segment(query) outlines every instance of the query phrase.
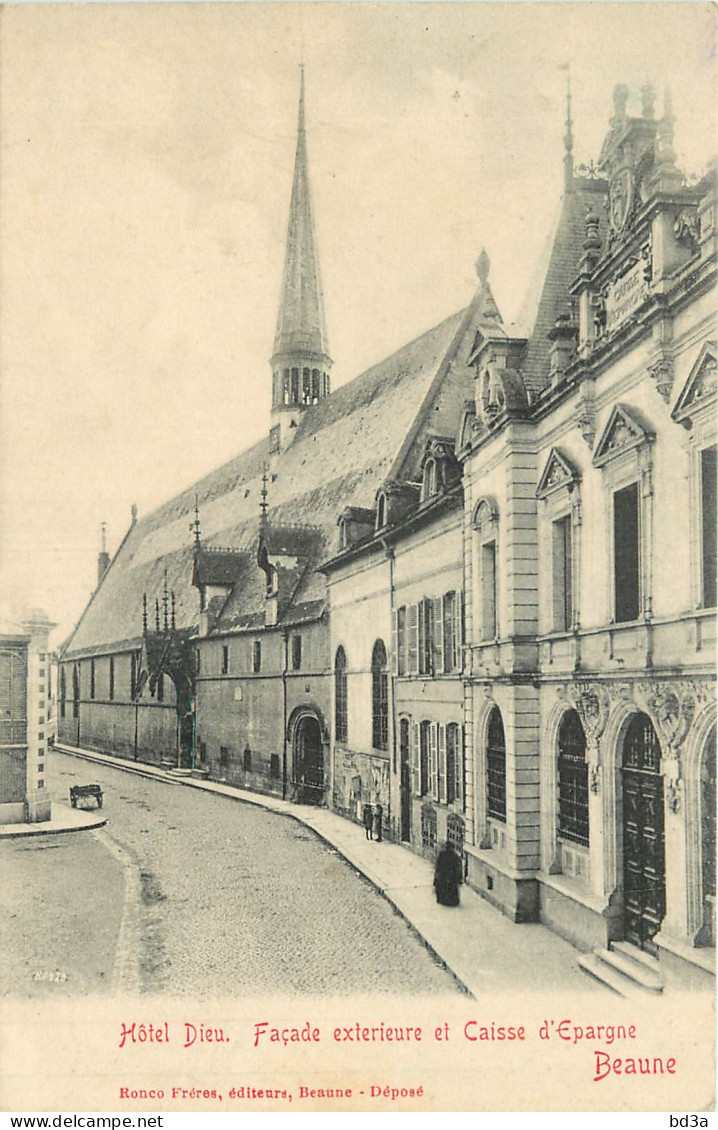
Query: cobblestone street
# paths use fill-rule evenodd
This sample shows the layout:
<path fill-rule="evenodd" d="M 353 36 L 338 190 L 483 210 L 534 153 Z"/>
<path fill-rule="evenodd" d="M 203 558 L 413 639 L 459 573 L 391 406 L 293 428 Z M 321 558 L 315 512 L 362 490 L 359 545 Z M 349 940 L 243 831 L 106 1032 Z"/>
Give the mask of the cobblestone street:
<path fill-rule="evenodd" d="M 308 829 L 292 820 L 240 803 L 54 753 L 50 786 L 55 797 L 66 797 L 70 784 L 97 780 L 104 790 L 108 825 L 101 831 L 2 843 L 5 872 L 14 878 L 2 897 L 16 917 L 6 918 L 1 992 L 46 996 L 90 991 L 107 986 L 198 997 L 218 995 L 457 993 L 457 985 L 374 888 Z M 35 980 L 35 970 L 59 973 L 60 980 Z M 123 889 L 129 892 L 123 914 Z"/>

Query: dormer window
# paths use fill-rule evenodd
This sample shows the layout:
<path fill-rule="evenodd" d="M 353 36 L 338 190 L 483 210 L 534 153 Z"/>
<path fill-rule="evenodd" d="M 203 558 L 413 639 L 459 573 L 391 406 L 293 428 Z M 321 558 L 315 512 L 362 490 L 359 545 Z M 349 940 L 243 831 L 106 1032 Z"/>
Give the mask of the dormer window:
<path fill-rule="evenodd" d="M 384 493 L 380 493 L 377 499 L 376 516 L 376 528 L 379 529 L 383 528 L 386 524 L 387 518 L 386 516 L 387 512 L 386 495 Z"/>
<path fill-rule="evenodd" d="M 436 460 L 432 458 L 426 462 L 423 475 L 422 486 L 421 501 L 424 502 L 438 493 L 439 485 L 439 475 Z"/>

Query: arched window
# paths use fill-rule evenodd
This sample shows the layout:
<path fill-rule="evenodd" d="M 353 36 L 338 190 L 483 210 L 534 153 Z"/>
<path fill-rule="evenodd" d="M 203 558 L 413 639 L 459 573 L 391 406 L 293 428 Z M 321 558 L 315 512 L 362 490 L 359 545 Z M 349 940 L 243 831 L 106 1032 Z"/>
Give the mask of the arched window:
<path fill-rule="evenodd" d="M 379 529 L 383 528 L 386 523 L 386 497 L 384 493 L 380 493 L 377 500 L 376 517 L 376 528 Z"/>
<path fill-rule="evenodd" d="M 586 738 L 578 713 L 573 708 L 564 714 L 558 731 L 558 833 L 560 837 L 587 846 L 589 842 L 588 782 L 588 767 L 585 756 L 586 750 Z"/>
<path fill-rule="evenodd" d="M 424 468 L 422 484 L 421 501 L 426 501 L 437 493 L 438 485 L 437 464 L 434 458 L 427 460 Z"/>
<path fill-rule="evenodd" d="M 387 656 L 385 646 L 382 640 L 377 640 L 374 646 L 372 654 L 372 744 L 375 749 L 384 750 L 388 749 L 388 687 Z"/>
<path fill-rule="evenodd" d="M 501 714 L 498 707 L 494 707 L 489 717 L 487 736 L 487 810 L 488 816 L 506 823 L 506 747 L 504 729 Z"/>
<path fill-rule="evenodd" d="M 348 705 L 347 682 L 347 661 L 344 649 L 340 646 L 337 650 L 335 657 L 334 671 L 335 683 L 335 741 L 346 742 L 348 738 Z"/>

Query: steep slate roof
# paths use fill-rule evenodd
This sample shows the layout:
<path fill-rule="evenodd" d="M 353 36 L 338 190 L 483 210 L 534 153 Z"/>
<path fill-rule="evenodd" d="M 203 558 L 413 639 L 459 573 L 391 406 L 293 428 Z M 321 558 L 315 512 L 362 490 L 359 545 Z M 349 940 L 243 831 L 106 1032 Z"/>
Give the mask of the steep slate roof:
<path fill-rule="evenodd" d="M 608 189 L 605 180 L 574 177 L 564 197 L 559 218 L 544 271 L 543 282 L 532 327 L 521 325 L 524 332 L 529 329 L 530 335 L 521 367 L 521 373 L 528 391 L 534 398 L 547 386 L 549 379 L 549 360 L 551 343 L 548 335 L 559 315 L 570 310 L 569 289 L 577 273 L 586 234 L 586 215 L 590 208 L 601 218 L 600 232 L 605 232 L 605 207 L 602 203 Z M 527 310 L 521 310 L 522 323 L 531 316 Z"/>
<path fill-rule="evenodd" d="M 347 505 L 374 509 L 377 488 L 399 466 L 417 475 L 424 441 L 428 433 L 453 434 L 474 376 L 465 364 L 480 319 L 481 289 L 469 308 L 452 316 L 305 411 L 291 446 L 270 458 L 268 437 L 132 525 L 66 646 L 65 654 L 90 653 L 140 642 L 143 592 L 151 605 L 162 592 L 166 568 L 168 588 L 175 592 L 177 628 L 193 627 L 199 619 L 199 593 L 192 585 L 192 536 L 189 530 L 197 494 L 204 546 L 248 551 L 245 558 L 230 563 L 241 574 L 222 610 L 216 630 L 256 627 L 264 624 L 265 577 L 256 560 L 260 528 L 259 506 L 263 472 L 271 458 L 267 523 L 271 531 L 299 525 L 313 527 L 313 536 L 303 542 L 310 556 L 301 560 L 292 601 L 282 617 L 287 624 L 323 614 L 326 581 L 314 569 L 336 550 L 337 517 Z"/>

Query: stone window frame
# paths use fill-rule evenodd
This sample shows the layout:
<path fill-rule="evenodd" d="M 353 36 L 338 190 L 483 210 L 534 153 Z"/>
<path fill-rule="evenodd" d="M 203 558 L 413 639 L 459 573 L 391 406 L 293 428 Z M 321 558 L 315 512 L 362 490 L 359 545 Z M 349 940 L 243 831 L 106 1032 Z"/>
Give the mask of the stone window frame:
<path fill-rule="evenodd" d="M 706 395 L 695 394 L 695 385 L 705 365 L 711 362 L 715 365 L 718 351 L 714 342 L 710 341 L 703 344 L 678 397 L 671 414 L 673 419 L 688 431 L 687 448 L 689 467 L 688 479 L 689 491 L 689 518 L 691 597 L 692 607 L 697 610 L 703 609 L 702 501 L 701 481 L 701 462 L 703 450 L 716 444 L 718 440 L 716 424 L 716 394 L 708 390 Z"/>
<path fill-rule="evenodd" d="M 615 404 L 596 444 L 592 462 L 602 473 L 605 498 L 604 514 L 606 575 L 609 581 L 607 593 L 608 604 L 606 622 L 612 626 L 621 626 L 645 622 L 652 617 L 653 589 L 652 583 L 653 559 L 653 446 L 656 435 L 642 424 L 636 412 L 622 404 Z M 616 621 L 615 547 L 614 528 L 614 495 L 632 484 L 638 485 L 639 615 L 635 621 Z M 618 446 L 611 444 L 611 436 L 619 420 L 625 431 L 633 434 Z"/>
<path fill-rule="evenodd" d="M 580 582 L 582 513 L 581 508 L 581 476 L 573 464 L 558 448 L 552 447 L 549 452 L 535 495 L 544 504 L 539 510 L 539 572 L 550 578 L 550 600 L 539 600 L 540 633 L 568 633 L 580 629 L 580 607 L 581 589 Z M 564 629 L 555 627 L 555 585 L 553 551 L 553 523 L 570 517 L 571 543 L 571 593 L 572 601 L 570 625 Z"/>
<path fill-rule="evenodd" d="M 336 650 L 334 660 L 334 683 L 335 705 L 334 715 L 335 721 L 335 741 L 344 744 L 348 741 L 348 697 L 347 658 L 346 649 L 340 644 Z"/>
<path fill-rule="evenodd" d="M 472 527 L 474 531 L 474 590 L 479 599 L 474 601 L 475 611 L 474 625 L 478 627 L 478 642 L 485 644 L 494 642 L 500 638 L 501 627 L 499 582 L 500 572 L 499 516 L 497 506 L 492 498 L 485 496 L 478 500 L 474 508 L 472 518 Z M 487 637 L 484 628 L 484 603 L 483 548 L 494 544 L 494 634 Z"/>

